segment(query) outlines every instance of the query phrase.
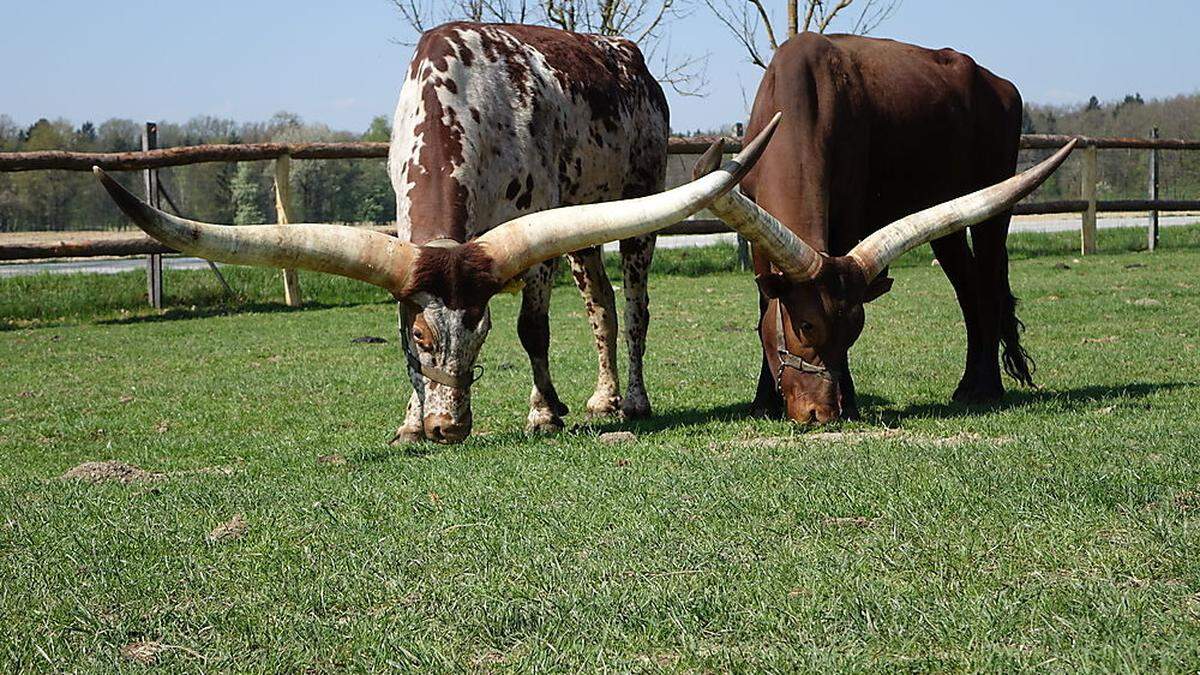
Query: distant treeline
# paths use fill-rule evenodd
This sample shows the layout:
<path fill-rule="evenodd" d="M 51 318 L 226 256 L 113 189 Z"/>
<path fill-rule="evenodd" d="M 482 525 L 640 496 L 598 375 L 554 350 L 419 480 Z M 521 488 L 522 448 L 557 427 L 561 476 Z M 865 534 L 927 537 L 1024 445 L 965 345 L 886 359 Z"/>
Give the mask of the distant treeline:
<path fill-rule="evenodd" d="M 1200 94 L 1146 101 L 1140 94 L 1131 94 L 1118 101 L 1104 103 L 1093 97 L 1085 104 L 1071 106 L 1025 105 L 1023 132 L 1030 134 L 1076 134 L 1094 136 L 1148 138 L 1153 127 L 1158 127 L 1162 138 L 1200 139 Z M 1148 150 L 1100 150 L 1098 156 L 1099 181 L 1098 199 L 1128 199 L 1145 198 L 1148 193 L 1149 169 Z M 1200 151 L 1160 151 L 1160 198 L 1167 199 L 1200 199 Z M 1077 151 L 1075 156 L 1052 177 L 1033 198 L 1039 200 L 1080 199 L 1081 153 Z M 1023 165 L 1028 166 L 1036 158 L 1047 156 L 1049 151 L 1036 152 L 1022 152 Z"/>
<path fill-rule="evenodd" d="M 129 224 L 110 202 L 90 173 L 38 171 L 0 174 L 0 231 L 129 228 Z M 296 219 L 311 222 L 392 222 L 396 204 L 383 160 L 314 160 L 293 162 L 291 175 Z M 1200 94 L 1148 101 L 1135 94 L 1113 102 L 1090 101 L 1079 106 L 1026 105 L 1023 132 L 1144 137 L 1157 125 L 1163 138 L 1200 138 Z M 241 223 L 274 222 L 272 162 L 212 163 L 160 170 L 162 185 L 185 215 L 214 222 Z M 279 113 L 266 122 L 242 123 L 211 117 L 197 117 L 183 124 L 159 123 L 159 147 L 220 143 L 388 140 L 390 129 L 387 117 L 377 117 L 363 134 L 333 130 L 324 125 L 307 123 L 291 113 Z M 88 121 L 77 127 L 65 120 L 40 120 L 28 127 L 17 126 L 8 116 L 0 115 L 0 151 L 68 150 L 110 152 L 139 150 L 143 124 L 124 119 L 112 119 L 96 125 Z M 1099 198 L 1140 198 L 1147 194 L 1148 170 L 1147 151 L 1101 150 Z M 1200 152 L 1162 152 L 1160 175 L 1163 198 L 1200 198 Z M 1080 162 L 1076 156 L 1033 197 L 1042 200 L 1078 198 Z M 119 173 L 120 179 L 141 195 L 141 172 Z M 1046 151 L 1025 151 L 1021 162 L 1027 166 Z"/>
<path fill-rule="evenodd" d="M 130 226 L 89 172 L 34 171 L 0 174 L 0 231 L 126 228 Z M 311 222 L 390 222 L 395 218 L 395 201 L 383 160 L 297 160 L 292 163 L 291 177 L 296 220 Z M 159 170 L 164 190 L 186 216 L 216 222 L 241 224 L 275 222 L 272 161 L 200 164 Z M 242 123 L 210 117 L 197 117 L 183 124 L 158 123 L 158 147 L 224 143 L 331 141 L 387 141 L 391 132 L 387 118 L 378 116 L 363 134 L 335 131 L 323 125 L 306 123 L 294 114 L 279 113 L 266 122 Z M 15 126 L 9 117 L 0 114 L 0 151 L 62 150 L 108 152 L 140 150 L 143 124 L 124 119 L 111 119 L 98 125 L 88 122 L 76 127 L 66 120 L 41 120 L 26 128 Z M 118 178 L 140 196 L 143 192 L 141 172 L 118 172 Z"/>

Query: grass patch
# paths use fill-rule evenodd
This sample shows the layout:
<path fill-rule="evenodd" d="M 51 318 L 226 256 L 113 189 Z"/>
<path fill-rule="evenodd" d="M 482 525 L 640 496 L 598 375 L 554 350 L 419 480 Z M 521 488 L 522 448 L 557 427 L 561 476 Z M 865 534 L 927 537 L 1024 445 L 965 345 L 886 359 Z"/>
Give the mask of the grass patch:
<path fill-rule="evenodd" d="M 1018 258 L 1012 271 L 1042 389 L 1013 391 L 1001 406 L 968 409 L 946 402 L 961 372 L 965 340 L 956 303 L 941 272 L 916 256 L 894 270 L 897 289 L 869 307 L 866 334 L 852 353 L 865 421 L 816 432 L 744 416 L 758 370 L 754 284 L 746 273 L 698 273 L 732 252 L 702 252 L 674 262 L 695 275 L 653 275 L 647 384 L 658 416 L 645 422 L 583 424 L 559 436 L 530 439 L 522 434 L 530 376 L 514 331 L 517 298 L 502 295 L 492 302 L 495 327 L 482 356 L 488 375 L 475 389 L 476 436 L 464 446 L 403 452 L 385 446 L 409 392 L 395 340 L 395 308 L 367 286 L 307 274 L 305 292 L 319 306 L 303 311 L 280 310 L 278 274 L 230 269 L 246 303 L 223 307 L 206 272 L 170 274 L 167 294 L 194 302 L 159 315 L 131 309 L 142 289 L 139 274 L 0 281 L 8 327 L 0 338 L 0 661 L 13 670 L 91 671 L 152 662 L 173 669 L 271 671 L 362 667 L 436 669 L 792 670 L 797 669 L 1010 670 L 1047 664 L 1062 670 L 1193 670 L 1200 664 L 1200 454 L 1200 321 L 1199 251 L 1094 255 L 1075 264 L 1069 248 L 1057 255 Z M 595 352 L 578 294 L 564 287 L 553 296 L 552 359 L 558 389 L 578 414 L 594 384 Z M 631 444 L 602 444 L 600 432 L 634 431 Z M 360 335 L 385 335 L 388 345 L 353 344 Z"/>

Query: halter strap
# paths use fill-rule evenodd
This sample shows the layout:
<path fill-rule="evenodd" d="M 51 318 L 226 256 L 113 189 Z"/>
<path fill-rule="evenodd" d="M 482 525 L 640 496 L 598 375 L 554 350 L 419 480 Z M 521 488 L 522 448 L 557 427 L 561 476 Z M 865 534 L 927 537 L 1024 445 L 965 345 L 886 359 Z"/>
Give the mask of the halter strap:
<path fill-rule="evenodd" d="M 792 353 L 787 349 L 784 328 L 782 303 L 777 299 L 772 301 L 775 305 L 774 310 L 776 326 L 776 350 L 780 363 L 776 373 L 776 388 L 782 397 L 782 377 L 785 368 L 790 368 L 804 374 L 816 375 L 833 382 L 839 371 L 820 365 L 811 363 L 799 356 Z"/>
<path fill-rule="evenodd" d="M 403 309 L 401 308 L 400 332 L 402 340 L 402 349 L 409 368 L 419 373 L 424 377 L 434 382 L 447 386 L 459 389 L 466 389 L 483 377 L 484 371 L 483 366 L 477 364 L 467 372 L 454 374 L 439 368 L 425 365 L 410 351 L 410 339 L 409 328 L 405 324 L 403 318 Z"/>

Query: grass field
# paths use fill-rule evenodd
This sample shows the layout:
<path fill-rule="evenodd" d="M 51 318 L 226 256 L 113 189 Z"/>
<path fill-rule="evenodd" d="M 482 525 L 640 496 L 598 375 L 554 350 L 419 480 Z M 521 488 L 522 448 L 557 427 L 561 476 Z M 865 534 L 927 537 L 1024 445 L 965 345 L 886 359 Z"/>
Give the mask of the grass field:
<path fill-rule="evenodd" d="M 730 249 L 663 253 L 652 281 L 648 384 L 657 415 L 646 422 L 585 424 L 579 412 L 594 383 L 595 358 L 578 294 L 566 286 L 554 294 L 552 359 L 556 381 L 579 426 L 558 436 L 530 439 L 522 434 L 530 377 L 515 335 L 516 297 L 501 296 L 492 303 L 495 327 L 481 358 L 488 374 L 475 388 L 476 435 L 461 447 L 388 448 L 409 392 L 395 338 L 395 307 L 369 287 L 305 274 L 306 311 L 289 311 L 271 302 L 281 292 L 277 274 L 230 268 L 242 298 L 226 304 L 207 272 L 169 274 L 167 291 L 179 304 L 160 314 L 140 309 L 141 275 L 15 278 L 0 281 L 0 661 L 5 671 L 137 669 L 141 659 L 175 670 L 594 670 L 1004 670 L 1195 671 L 1200 656 L 1200 228 L 1172 228 L 1161 252 L 1104 254 L 1076 262 L 1067 235 L 1016 237 L 1012 272 L 1042 389 L 1013 391 L 998 407 L 968 408 L 947 403 L 961 370 L 965 340 L 949 284 L 921 251 L 894 269 L 896 289 L 869 308 L 867 330 L 852 355 L 865 420 L 817 432 L 745 416 L 759 366 L 751 277 L 730 271 Z M 59 478 L 73 467 L 92 460 L 121 460 L 153 474 L 99 483 Z M 1141 233 L 1101 231 L 1106 252 L 1135 247 Z M 633 430 L 637 441 L 609 446 L 596 437 L 608 430 Z M 388 345 L 352 344 L 361 335 L 385 336 Z"/>

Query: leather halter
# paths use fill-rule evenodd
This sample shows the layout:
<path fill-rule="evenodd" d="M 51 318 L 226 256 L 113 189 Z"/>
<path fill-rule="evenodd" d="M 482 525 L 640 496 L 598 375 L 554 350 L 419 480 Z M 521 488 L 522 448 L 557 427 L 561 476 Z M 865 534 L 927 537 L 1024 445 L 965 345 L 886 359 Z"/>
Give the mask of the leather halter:
<path fill-rule="evenodd" d="M 477 364 L 469 371 L 455 375 L 439 368 L 425 365 L 408 350 L 408 340 L 406 336 L 404 347 L 405 354 L 409 367 L 419 372 L 426 378 L 434 382 L 457 389 L 467 389 L 473 384 L 482 378 L 484 371 L 483 366 Z"/>
<path fill-rule="evenodd" d="M 775 376 L 777 392 L 782 396 L 782 377 L 785 368 L 790 368 L 802 374 L 815 375 L 830 381 L 836 381 L 836 377 L 841 372 L 822 365 L 810 363 L 801 357 L 790 352 L 787 348 L 784 328 L 782 302 L 776 299 L 771 301 L 775 304 L 774 311 L 776 326 L 776 350 L 780 363 Z"/>
<path fill-rule="evenodd" d="M 410 350 L 410 339 L 409 330 L 401 321 L 402 346 L 409 368 L 419 373 L 428 380 L 457 389 L 466 389 L 483 377 L 484 370 L 482 365 L 476 365 L 466 373 L 453 374 L 437 367 L 424 365 Z M 461 242 L 451 238 L 435 238 L 420 245 L 424 247 L 447 249 L 460 246 Z"/>

